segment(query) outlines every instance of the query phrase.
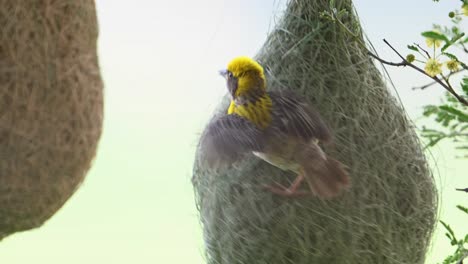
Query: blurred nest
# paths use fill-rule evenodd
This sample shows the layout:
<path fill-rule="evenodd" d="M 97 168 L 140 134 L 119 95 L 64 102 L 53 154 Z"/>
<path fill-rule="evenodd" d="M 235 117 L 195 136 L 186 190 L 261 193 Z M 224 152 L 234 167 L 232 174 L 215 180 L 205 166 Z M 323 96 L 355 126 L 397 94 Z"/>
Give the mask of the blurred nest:
<path fill-rule="evenodd" d="M 76 190 L 90 167 L 101 133 L 103 104 L 102 83 L 100 76 L 96 52 L 97 25 L 94 1 L 62 1 L 58 0 L 46 1 L 25 0 L 23 1 L 0 1 L 0 88 L 0 239 L 12 233 L 37 227 L 54 214 Z"/>

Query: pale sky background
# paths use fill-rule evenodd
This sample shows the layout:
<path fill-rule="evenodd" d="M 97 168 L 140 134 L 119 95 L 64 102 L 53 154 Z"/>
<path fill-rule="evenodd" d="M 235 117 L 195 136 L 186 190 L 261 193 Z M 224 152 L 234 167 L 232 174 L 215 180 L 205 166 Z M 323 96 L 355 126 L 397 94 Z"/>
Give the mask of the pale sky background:
<path fill-rule="evenodd" d="M 118 264 L 189 263 L 204 264 L 202 239 L 190 181 L 193 157 L 198 135 L 225 91 L 224 82 L 216 73 L 234 56 L 256 54 L 285 4 L 284 0 L 236 1 L 202 0 L 196 1 L 124 0 L 97 0 L 100 27 L 99 54 L 105 88 L 105 117 L 104 130 L 94 165 L 82 186 L 60 211 L 41 228 L 13 235 L 3 240 L 0 246 L 0 263 L 17 264 L 39 263 L 56 264 L 109 263 Z M 406 54 L 406 45 L 415 41 L 425 44 L 419 33 L 430 28 L 433 22 L 448 24 L 447 13 L 458 5 L 459 1 L 442 1 L 436 4 L 429 0 L 413 0 L 373 1 L 355 0 L 355 4 L 365 31 L 382 57 L 396 60 L 395 56 L 380 40 L 385 38 Z M 459 234 L 468 233 L 468 219 L 455 209 L 456 204 L 468 204 L 467 194 L 453 191 L 454 187 L 468 187 L 467 160 L 453 160 L 452 145 L 446 144 L 432 150 L 431 165 L 437 164 L 436 176 L 442 192 L 441 217 L 449 222 Z M 425 83 L 429 80 L 410 69 L 388 68 L 405 107 L 413 120 L 421 116 L 421 105 L 438 102 L 442 89 L 435 86 L 425 91 L 412 91 L 411 87 Z M 427 263 L 437 263 L 451 250 L 443 234 L 438 234 Z"/>

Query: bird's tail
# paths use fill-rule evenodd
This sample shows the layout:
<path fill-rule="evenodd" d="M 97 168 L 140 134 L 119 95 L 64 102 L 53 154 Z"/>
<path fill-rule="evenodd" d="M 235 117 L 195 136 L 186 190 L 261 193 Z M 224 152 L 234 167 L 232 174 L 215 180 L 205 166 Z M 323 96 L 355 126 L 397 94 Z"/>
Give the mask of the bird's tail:
<path fill-rule="evenodd" d="M 345 165 L 334 159 L 325 155 L 317 144 L 313 144 L 312 146 L 306 149 L 301 160 L 302 171 L 299 173 L 303 173 L 306 180 L 312 192 L 319 197 L 324 198 L 331 198 L 337 196 L 342 190 L 347 188 L 350 184 L 349 176 L 345 169 Z"/>

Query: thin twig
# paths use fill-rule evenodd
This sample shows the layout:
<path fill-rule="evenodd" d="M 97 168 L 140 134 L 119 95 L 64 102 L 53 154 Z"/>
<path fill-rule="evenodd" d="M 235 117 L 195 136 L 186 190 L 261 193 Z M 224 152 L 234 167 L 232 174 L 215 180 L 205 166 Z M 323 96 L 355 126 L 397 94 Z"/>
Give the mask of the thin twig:
<path fill-rule="evenodd" d="M 390 47 L 402 60 L 402 62 L 398 63 L 390 62 L 383 60 L 379 58 L 378 60 L 383 63 L 386 64 L 394 66 L 408 66 L 412 68 L 429 77 L 439 84 L 454 96 L 458 101 L 467 106 L 468 106 L 468 101 L 466 100 L 461 96 L 457 94 L 451 86 L 451 85 L 444 83 L 442 80 L 435 76 L 431 76 L 428 74 L 422 69 L 406 60 L 406 58 L 401 55 L 386 39 L 383 39 L 384 43 Z M 374 54 L 370 55 L 377 59 L 378 56 Z"/>
<path fill-rule="evenodd" d="M 449 90 L 448 91 L 459 100 L 457 101 L 463 102 L 461 101 L 460 101 L 460 97 L 463 101 L 464 99 L 464 98 L 457 94 L 450 83 L 448 78 L 442 75 L 442 77 L 444 80 Z M 465 105 L 468 106 L 468 103 L 465 99 Z"/>
<path fill-rule="evenodd" d="M 436 84 L 438 83 L 434 81 L 429 83 L 428 83 L 424 85 L 420 86 L 413 87 L 412 90 L 419 90 L 419 89 L 423 90 L 435 84 Z M 456 71 L 454 71 L 448 74 L 447 78 L 451 77 L 451 76 L 464 71 L 466 69 L 460 69 Z"/>
<path fill-rule="evenodd" d="M 420 50 L 424 51 L 427 56 L 428 59 L 432 58 L 431 57 L 428 51 L 421 47 L 419 44 L 415 43 L 413 44 L 416 45 Z"/>
<path fill-rule="evenodd" d="M 435 84 L 436 84 L 438 83 L 434 81 L 432 82 L 431 82 L 427 84 L 420 86 L 416 87 L 412 87 L 412 90 L 419 90 L 417 89 L 423 90 Z"/>
<path fill-rule="evenodd" d="M 369 55 L 377 60 L 382 63 L 393 66 L 406 66 L 409 64 L 405 61 L 403 61 L 399 63 L 391 62 L 385 60 L 381 58 L 369 51 L 368 53 Z"/>

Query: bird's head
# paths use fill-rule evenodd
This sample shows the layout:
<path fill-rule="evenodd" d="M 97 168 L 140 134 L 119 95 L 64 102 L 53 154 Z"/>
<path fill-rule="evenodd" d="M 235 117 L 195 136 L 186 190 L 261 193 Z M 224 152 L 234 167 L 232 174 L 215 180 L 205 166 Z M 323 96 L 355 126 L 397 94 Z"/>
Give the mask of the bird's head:
<path fill-rule="evenodd" d="M 240 97 L 247 97 L 251 95 L 260 94 L 265 92 L 266 86 L 266 82 L 263 69 L 261 65 L 254 60 L 248 57 L 242 56 L 236 58 L 229 62 L 227 69 L 220 71 L 220 74 L 226 78 L 227 83 L 227 87 L 233 99 Z"/>

